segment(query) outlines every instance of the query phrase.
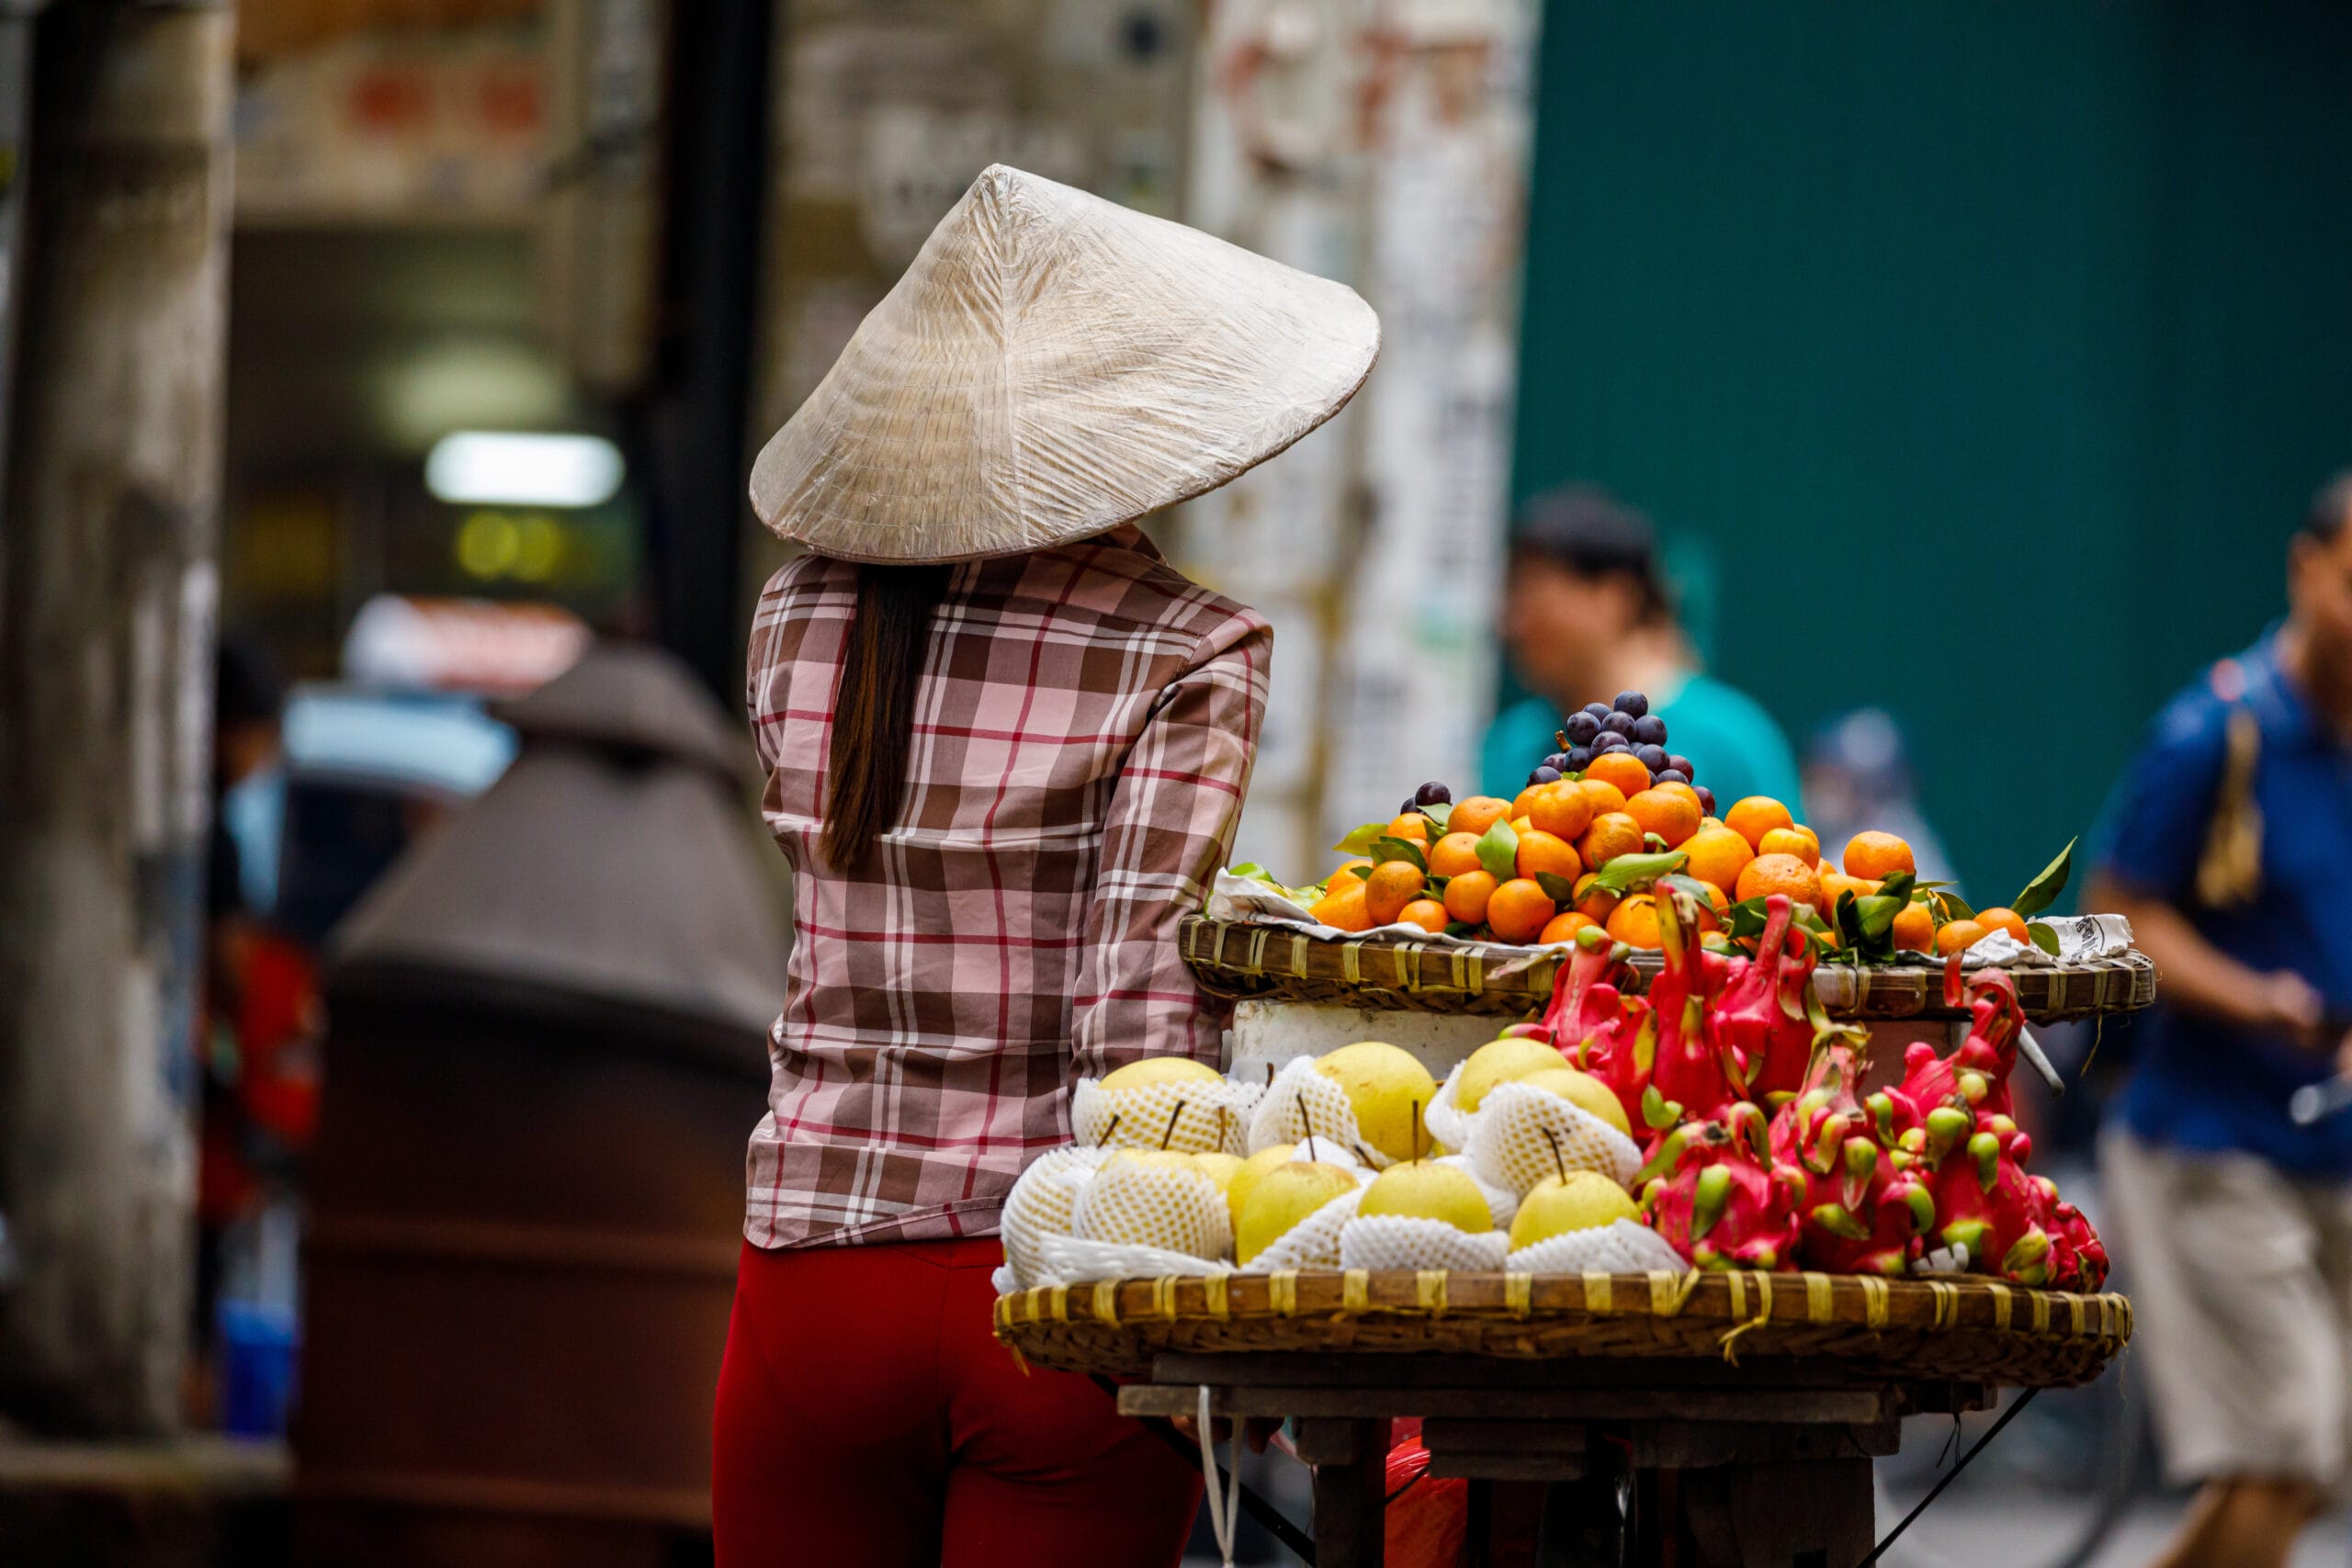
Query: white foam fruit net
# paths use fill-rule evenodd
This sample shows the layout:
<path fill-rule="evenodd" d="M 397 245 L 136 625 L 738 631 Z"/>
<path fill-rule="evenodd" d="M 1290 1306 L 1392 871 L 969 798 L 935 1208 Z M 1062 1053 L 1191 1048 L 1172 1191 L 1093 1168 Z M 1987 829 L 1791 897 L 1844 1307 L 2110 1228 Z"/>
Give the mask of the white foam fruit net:
<path fill-rule="evenodd" d="M 1187 1256 L 1194 1261 L 1222 1259 L 1232 1247 L 1231 1225 L 1226 1198 L 1206 1175 L 1193 1169 L 1162 1168 L 1113 1157 L 1079 1191 L 1069 1233 L 1077 1239 L 1121 1246 L 1152 1247 Z"/>
<path fill-rule="evenodd" d="M 1636 1220 L 1619 1219 L 1607 1225 L 1565 1233 L 1508 1254 L 1502 1266 L 1514 1272 L 1543 1273 L 1643 1273 L 1661 1270 L 1679 1273 L 1690 1267 L 1660 1235 Z"/>
<path fill-rule="evenodd" d="M 1022 1284 L 1067 1285 L 1108 1279 L 1157 1279 L 1170 1275 L 1196 1277 L 1231 1272 L 1231 1264 L 1222 1261 L 1207 1262 L 1192 1254 L 1157 1247 L 1097 1242 L 1073 1236 L 1051 1236 L 1043 1243 L 1040 1276 Z"/>
<path fill-rule="evenodd" d="M 1272 1245 L 1239 1268 L 1244 1273 L 1262 1273 L 1340 1267 L 1340 1235 L 1347 1224 L 1354 1218 L 1364 1190 L 1361 1184 L 1355 1190 L 1339 1195 L 1306 1217 Z"/>
<path fill-rule="evenodd" d="M 1431 1137 L 1455 1155 L 1466 1150 L 1475 1117 L 1457 1109 L 1455 1092 L 1464 1064 L 1457 1063 L 1445 1077 L 1430 1105 L 1423 1113 L 1424 1125 Z"/>
<path fill-rule="evenodd" d="M 1397 1215 L 1354 1216 L 1340 1229 L 1340 1265 L 1347 1269 L 1443 1269 L 1489 1271 L 1501 1268 L 1508 1249 L 1508 1236 L 1499 1230 L 1470 1235 L 1442 1220 Z"/>
<path fill-rule="evenodd" d="M 1070 1112 L 1074 1140 L 1079 1145 L 1136 1149 L 1166 1149 L 1182 1153 L 1223 1152 L 1245 1154 L 1247 1131 L 1261 1090 L 1260 1087 L 1229 1079 L 1187 1081 L 1105 1089 L 1097 1079 L 1080 1079 L 1073 1091 Z"/>
<path fill-rule="evenodd" d="M 1255 1152 L 1278 1144 L 1304 1144 L 1311 1132 L 1319 1152 L 1329 1145 L 1351 1153 L 1356 1161 L 1380 1170 L 1394 1161 L 1363 1139 L 1351 1103 L 1341 1085 L 1315 1069 L 1315 1057 L 1299 1056 L 1283 1065 L 1272 1081 L 1260 1091 L 1247 1132 L 1247 1152 Z"/>
<path fill-rule="evenodd" d="M 1594 1170 L 1625 1186 L 1641 1166 L 1640 1153 L 1629 1137 L 1556 1094 L 1508 1081 L 1489 1091 L 1474 1118 L 1466 1154 L 1477 1176 L 1523 1195 L 1542 1178 L 1566 1171 Z"/>
<path fill-rule="evenodd" d="M 1064 1146 L 1049 1150 L 1028 1164 L 1008 1195 L 1001 1217 L 1001 1231 L 1012 1285 L 1019 1289 L 1049 1281 L 1044 1270 L 1043 1245 L 1049 1239 L 1069 1235 L 1080 1193 L 1114 1151 L 1105 1148 Z"/>

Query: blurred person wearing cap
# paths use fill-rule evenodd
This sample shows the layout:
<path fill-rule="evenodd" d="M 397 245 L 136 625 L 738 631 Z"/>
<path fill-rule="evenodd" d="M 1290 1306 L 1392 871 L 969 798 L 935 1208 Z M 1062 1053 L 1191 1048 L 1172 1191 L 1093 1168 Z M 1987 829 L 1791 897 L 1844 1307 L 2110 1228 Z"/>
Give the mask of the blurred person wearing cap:
<path fill-rule="evenodd" d="M 981 175 L 753 468 L 751 499 L 763 524 L 808 550 L 767 583 L 752 620 L 747 698 L 767 783 L 762 811 L 793 873 L 795 931 L 787 992 L 770 1038 L 770 1105 L 750 1139 L 744 1247 L 715 1416 L 714 1517 L 718 1564 L 1165 1564 L 1180 1560 L 1201 1491 L 1198 1471 L 1083 1376 L 1019 1366 L 992 1337 L 1001 1210 L 1025 1164 L 1070 1140 L 1073 1084 L 1151 1055 L 1221 1066 L 1223 1013 L 1182 963 L 1175 933 L 1228 856 L 1263 716 L 1272 632 L 1259 615 L 1182 578 L 1134 525 L 1141 515 L 1223 484 L 1336 413 L 1369 373 L 1380 335 L 1374 313 L 1349 289 L 1054 183 L 998 165 Z"/>
<path fill-rule="evenodd" d="M 1870 829 L 1894 834 L 1911 846 L 1919 880 L 1951 883 L 1957 880 L 1941 840 L 1921 811 L 1902 728 L 1884 709 L 1866 707 L 1846 713 L 1820 727 L 1807 740 L 1801 776 L 1808 823 L 1819 835 L 1825 863 L 1842 863 L 1846 843 L 1857 832 Z"/>
<path fill-rule="evenodd" d="M 1648 517 L 1598 489 L 1577 486 L 1541 495 L 1525 507 L 1510 544 L 1504 590 L 1502 636 L 1513 671 L 1532 694 L 1503 710 L 1487 728 L 1480 768 L 1483 793 L 1510 800 L 1526 785 L 1530 770 L 1560 748 L 1555 739 L 1569 712 L 1623 692 L 1642 692 L 1668 725 L 1670 750 L 1690 759 L 1721 808 L 1755 794 L 1779 798 L 1803 820 L 1799 774 L 1788 742 L 1769 714 L 1743 692 L 1698 670 L 1698 660 L 1678 622 L 1660 569 L 1656 534 Z"/>
<path fill-rule="evenodd" d="M 2177 1537 L 2157 1561 L 2170 1568 L 2283 1565 L 2303 1527 L 2352 1480 L 2352 1112 L 2299 1125 L 2289 1109 L 2297 1089 L 2351 1071 L 2352 886 L 2352 470 L 2320 491 L 2288 550 L 2288 615 L 2249 649 L 2216 662 L 2159 714 L 2106 807 L 2086 908 L 2121 912 L 2160 973 L 2157 1003 L 2134 1029 L 2135 1070 L 2101 1139 L 2102 1188 L 2136 1310 L 2135 1359 L 2145 1366 L 2167 1478 L 2203 1485 Z"/>

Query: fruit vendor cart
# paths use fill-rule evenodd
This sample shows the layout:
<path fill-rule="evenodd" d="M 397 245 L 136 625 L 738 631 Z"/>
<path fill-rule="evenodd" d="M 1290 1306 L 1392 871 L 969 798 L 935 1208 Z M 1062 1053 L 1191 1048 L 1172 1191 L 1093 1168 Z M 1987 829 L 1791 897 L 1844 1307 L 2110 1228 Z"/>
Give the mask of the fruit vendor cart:
<path fill-rule="evenodd" d="M 1871 1461 L 1894 1451 L 1903 1416 L 1990 1409 L 2000 1388 L 2068 1387 L 2092 1381 L 2129 1341 L 2132 1311 L 2120 1295 L 2032 1287 L 1977 1273 L 1851 1273 L 1787 1267 L 1763 1269 L 1545 1271 L 1412 1268 L 1216 1269 L 1077 1280 L 1010 1291 L 996 1303 L 998 1337 L 1026 1362 L 1121 1379 L 1120 1407 L 1133 1416 L 1288 1419 L 1299 1457 L 1313 1466 L 1315 1560 L 1324 1568 L 1382 1563 L 1389 1422 L 1419 1417 L 1431 1475 L 1470 1480 L 1469 1562 L 1484 1562 L 1494 1483 L 1541 1486 L 1540 1561 L 1851 1568 L 1876 1559 Z M 1193 918 L 1182 932 L 1186 956 L 1205 987 L 1238 1003 L 1230 1055 L 1236 1081 L 1346 1040 L 1376 1038 L 1406 1047 L 1441 1077 L 1503 1026 L 1538 1012 L 1567 979 L 1572 949 L 1321 934 L 1268 922 Z M 1958 1062 L 1969 1024 L 1953 964 L 1820 965 L 1808 981 L 1828 1014 L 1871 1029 L 1875 1083 L 1915 1041 Z M 2154 968 L 2142 953 L 2108 943 L 2098 957 L 2021 965 L 2001 987 L 2032 1021 L 2091 1018 L 2143 1007 L 2154 998 Z M 1623 985 L 1656 983 L 1658 959 L 1638 953 Z"/>

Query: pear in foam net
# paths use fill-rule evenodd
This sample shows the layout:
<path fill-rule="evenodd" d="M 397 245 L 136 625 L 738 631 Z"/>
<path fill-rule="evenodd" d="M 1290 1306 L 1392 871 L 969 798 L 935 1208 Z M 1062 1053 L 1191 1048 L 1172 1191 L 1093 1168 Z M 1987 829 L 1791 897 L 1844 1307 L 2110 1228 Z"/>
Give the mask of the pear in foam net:
<path fill-rule="evenodd" d="M 1493 1229 L 1493 1215 L 1484 1193 L 1467 1173 L 1455 1167 L 1424 1161 L 1410 1161 L 1395 1164 L 1376 1177 L 1365 1190 L 1357 1213 L 1364 1217 L 1390 1216 L 1440 1221 L 1467 1234 L 1481 1234 Z"/>
<path fill-rule="evenodd" d="M 1273 1164 L 1250 1187 L 1235 1231 L 1236 1260 L 1245 1265 L 1331 1201 L 1357 1190 L 1357 1176 L 1351 1169 L 1320 1162 L 1291 1159 Z"/>
<path fill-rule="evenodd" d="M 1196 1060 L 1181 1056 L 1159 1055 L 1146 1057 L 1115 1069 L 1100 1079 L 1102 1089 L 1114 1090 L 1149 1088 L 1164 1084 L 1222 1083 L 1222 1074 Z"/>
<path fill-rule="evenodd" d="M 1359 1042 L 1335 1050 L 1316 1060 L 1314 1070 L 1340 1086 L 1353 1110 L 1360 1135 L 1366 1144 L 1392 1161 L 1413 1159 L 1426 1143 L 1420 1128 L 1420 1111 L 1435 1099 L 1436 1083 L 1419 1059 L 1397 1046 L 1379 1042 Z"/>
<path fill-rule="evenodd" d="M 1593 1171 L 1579 1170 L 1543 1178 L 1522 1199 L 1510 1232 L 1513 1252 L 1565 1234 L 1598 1228 L 1638 1217 L 1638 1208 L 1629 1193 L 1608 1177 Z"/>
<path fill-rule="evenodd" d="M 1488 1092 L 1498 1083 L 1522 1080 L 1534 1074 L 1564 1067 L 1566 1064 L 1559 1051 L 1545 1040 L 1510 1035 L 1481 1046 L 1467 1058 L 1454 1085 L 1453 1107 L 1464 1115 L 1476 1113 Z"/>

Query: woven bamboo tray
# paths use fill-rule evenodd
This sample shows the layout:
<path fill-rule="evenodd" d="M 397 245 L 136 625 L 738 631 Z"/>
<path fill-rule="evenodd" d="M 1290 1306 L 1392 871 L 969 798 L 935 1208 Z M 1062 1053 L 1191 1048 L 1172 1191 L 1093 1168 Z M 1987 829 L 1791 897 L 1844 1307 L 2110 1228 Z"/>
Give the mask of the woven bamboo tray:
<path fill-rule="evenodd" d="M 1387 940 L 1330 940 L 1285 926 L 1216 920 L 1195 914 L 1182 921 L 1180 941 L 1185 960 L 1204 989 L 1223 998 L 1502 1017 L 1524 1017 L 1544 1005 L 1562 960 L 1521 948 L 1488 943 L 1445 945 Z M 2046 1023 L 2129 1011 L 2150 1005 L 2156 992 L 2154 964 L 2136 950 L 2117 960 L 2010 970 L 2029 1019 Z M 1833 1016 L 1860 1020 L 1962 1017 L 1965 1011 L 1945 1007 L 1941 966 L 1854 967 L 1825 964 L 1815 970 L 1815 989 Z M 1657 954 L 1636 953 L 1633 964 L 1647 980 L 1660 966 Z"/>
<path fill-rule="evenodd" d="M 2093 1380 L 2129 1340 L 2133 1320 L 2125 1297 L 2025 1290 L 1974 1277 L 1910 1281 L 1822 1273 L 1524 1274 L 1337 1270 L 1119 1280 L 1030 1290 L 997 1299 L 996 1337 L 1029 1363 L 1117 1377 L 1148 1375 L 1155 1354 L 1348 1350 L 1378 1354 L 1440 1352 L 1509 1359 L 1807 1357 L 1842 1359 L 1858 1376 L 1952 1379 L 2019 1386 L 2071 1387 Z"/>

